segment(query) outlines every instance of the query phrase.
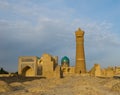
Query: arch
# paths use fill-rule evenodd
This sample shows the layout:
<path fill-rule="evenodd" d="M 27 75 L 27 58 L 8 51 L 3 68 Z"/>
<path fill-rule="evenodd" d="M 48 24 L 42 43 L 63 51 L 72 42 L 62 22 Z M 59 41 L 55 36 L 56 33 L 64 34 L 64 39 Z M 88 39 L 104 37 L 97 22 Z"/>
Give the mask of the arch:
<path fill-rule="evenodd" d="M 42 75 L 43 69 L 43 59 L 41 59 L 43 58 L 39 59 L 37 65 L 38 65 L 37 68 L 37 75 Z"/>
<path fill-rule="evenodd" d="M 68 67 L 67 72 L 70 72 L 70 68 L 69 69 Z"/>
<path fill-rule="evenodd" d="M 66 68 L 63 68 L 62 71 L 65 72 L 66 72 Z"/>
<path fill-rule="evenodd" d="M 37 73 L 37 75 L 42 75 L 42 71 L 43 69 L 42 64 L 38 64 Z"/>
<path fill-rule="evenodd" d="M 23 76 L 34 76 L 34 72 L 33 68 L 29 67 L 31 66 L 27 66 L 23 68 L 22 73 Z"/>
<path fill-rule="evenodd" d="M 81 71 L 80 69 L 80 73 L 81 75 Z"/>

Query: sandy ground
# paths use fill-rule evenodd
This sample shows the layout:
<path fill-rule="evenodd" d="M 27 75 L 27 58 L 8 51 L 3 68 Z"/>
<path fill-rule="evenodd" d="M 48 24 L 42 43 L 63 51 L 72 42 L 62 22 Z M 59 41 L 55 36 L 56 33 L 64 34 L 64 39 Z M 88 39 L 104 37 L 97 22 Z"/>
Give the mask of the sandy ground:
<path fill-rule="evenodd" d="M 99 78 L 87 76 L 73 75 L 75 76 L 71 76 L 65 77 L 61 79 L 35 79 L 23 81 L 18 80 L 10 81 L 9 80 L 7 81 L 0 80 L 0 95 L 120 95 L 120 79 L 108 78 Z"/>

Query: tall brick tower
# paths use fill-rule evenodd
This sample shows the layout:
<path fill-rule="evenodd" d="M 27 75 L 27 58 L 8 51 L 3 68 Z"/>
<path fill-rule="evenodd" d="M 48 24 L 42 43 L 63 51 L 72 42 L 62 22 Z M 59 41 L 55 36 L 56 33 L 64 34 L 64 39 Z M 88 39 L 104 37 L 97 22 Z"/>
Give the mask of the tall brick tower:
<path fill-rule="evenodd" d="M 86 67 L 85 60 L 84 47 L 84 30 L 83 32 L 80 28 L 75 32 L 76 38 L 76 62 L 75 69 L 75 73 L 79 74 L 82 73 L 86 73 Z"/>

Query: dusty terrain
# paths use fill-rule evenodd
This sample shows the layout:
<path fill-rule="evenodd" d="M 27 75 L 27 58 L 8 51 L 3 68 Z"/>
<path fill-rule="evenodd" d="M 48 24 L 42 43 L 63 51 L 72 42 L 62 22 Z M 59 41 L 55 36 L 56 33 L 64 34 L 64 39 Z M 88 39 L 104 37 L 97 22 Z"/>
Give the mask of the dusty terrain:
<path fill-rule="evenodd" d="M 0 95 L 120 95 L 120 79 L 108 78 L 99 78 L 87 76 L 73 75 L 75 76 L 70 76 L 60 79 L 34 79 L 22 81 L 20 79 L 12 81 L 9 78 L 7 81 L 7 79 L 3 81 L 3 79 L 0 80 Z"/>

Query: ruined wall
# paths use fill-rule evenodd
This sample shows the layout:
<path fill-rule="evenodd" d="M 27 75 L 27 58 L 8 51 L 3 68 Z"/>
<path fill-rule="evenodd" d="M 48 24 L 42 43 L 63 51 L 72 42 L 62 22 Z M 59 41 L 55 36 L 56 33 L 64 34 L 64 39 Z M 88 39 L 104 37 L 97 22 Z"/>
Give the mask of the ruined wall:
<path fill-rule="evenodd" d="M 93 68 L 89 71 L 89 73 L 91 76 L 104 77 L 112 77 L 116 75 L 119 75 L 120 77 L 120 67 L 110 67 L 102 69 L 101 69 L 99 64 L 94 64 Z"/>
<path fill-rule="evenodd" d="M 101 69 L 99 64 L 94 64 L 94 66 L 89 72 L 91 76 L 101 76 Z"/>
<path fill-rule="evenodd" d="M 19 56 L 18 65 L 18 74 L 24 76 L 36 76 L 37 74 L 37 57 L 35 56 L 21 56 L 20 58 Z"/>
<path fill-rule="evenodd" d="M 42 63 L 43 61 L 42 68 L 42 76 L 43 76 L 47 78 L 60 78 L 60 71 L 61 73 L 60 69 L 61 71 L 60 66 L 58 66 L 58 57 L 57 56 L 55 57 L 56 56 L 52 57 L 51 55 L 47 54 L 43 54 L 42 57 Z"/>
<path fill-rule="evenodd" d="M 63 74 L 63 76 L 66 76 L 75 74 L 75 67 L 61 67 L 61 70 Z"/>

